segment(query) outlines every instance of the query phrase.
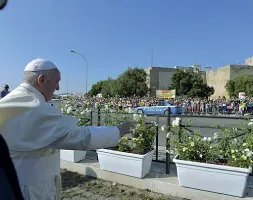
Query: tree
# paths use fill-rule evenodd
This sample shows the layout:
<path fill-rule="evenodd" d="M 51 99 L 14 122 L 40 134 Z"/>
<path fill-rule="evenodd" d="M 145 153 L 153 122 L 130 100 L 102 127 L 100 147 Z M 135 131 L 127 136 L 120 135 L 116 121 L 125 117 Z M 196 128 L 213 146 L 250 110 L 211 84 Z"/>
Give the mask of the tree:
<path fill-rule="evenodd" d="M 145 69 L 136 68 L 130 69 L 132 68 L 128 68 L 125 72 L 120 75 L 117 80 L 117 84 L 118 86 L 117 91 L 120 96 L 128 97 L 135 96 L 139 96 L 141 97 L 147 95 L 147 94 L 149 91 L 148 87 L 146 83 L 147 77 L 147 73 L 143 70 Z"/>
<path fill-rule="evenodd" d="M 227 82 L 225 87 L 230 97 L 236 97 L 238 96 L 239 92 L 245 92 L 247 96 L 253 96 L 253 86 L 252 88 L 253 83 L 253 79 L 252 75 L 243 75 L 245 76 L 241 76 L 234 78 L 236 79 L 232 79 Z"/>
<path fill-rule="evenodd" d="M 214 89 L 213 87 L 209 87 L 204 81 L 201 75 L 197 73 L 191 72 L 186 72 L 182 70 L 178 69 L 173 75 L 171 79 L 172 80 L 172 84 L 170 88 L 168 89 L 176 89 L 176 95 L 182 96 L 195 97 L 206 98 L 210 96 L 214 93 Z"/>
<path fill-rule="evenodd" d="M 229 97 L 235 97 L 236 96 L 235 93 L 235 80 L 230 80 L 226 83 L 225 87 L 228 93 Z"/>
<path fill-rule="evenodd" d="M 104 98 L 105 97 L 112 97 L 117 95 L 118 91 L 118 86 L 117 81 L 116 79 L 108 78 L 109 79 L 105 81 L 101 92 Z"/>
<path fill-rule="evenodd" d="M 96 96 L 98 94 L 102 93 L 102 96 L 105 97 L 111 97 L 116 95 L 117 93 L 117 81 L 116 79 L 108 78 L 107 80 L 103 80 L 98 82 L 95 84 L 93 84 L 91 89 L 88 93 L 89 96 Z"/>
<path fill-rule="evenodd" d="M 106 82 L 106 80 L 101 80 L 103 81 L 98 81 L 98 82 L 92 85 L 92 87 L 88 93 L 89 96 L 95 96 L 100 93 L 101 93 L 104 86 Z"/>

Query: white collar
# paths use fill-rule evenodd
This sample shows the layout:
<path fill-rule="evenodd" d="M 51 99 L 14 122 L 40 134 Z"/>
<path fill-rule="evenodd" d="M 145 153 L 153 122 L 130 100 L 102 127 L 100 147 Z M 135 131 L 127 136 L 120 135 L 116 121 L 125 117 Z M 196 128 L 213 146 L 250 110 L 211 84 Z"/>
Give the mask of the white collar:
<path fill-rule="evenodd" d="M 45 101 L 45 98 L 37 89 L 30 85 L 26 83 L 22 83 L 21 85 L 20 83 L 20 87 L 23 87 L 27 89 L 33 93 L 39 98 Z"/>

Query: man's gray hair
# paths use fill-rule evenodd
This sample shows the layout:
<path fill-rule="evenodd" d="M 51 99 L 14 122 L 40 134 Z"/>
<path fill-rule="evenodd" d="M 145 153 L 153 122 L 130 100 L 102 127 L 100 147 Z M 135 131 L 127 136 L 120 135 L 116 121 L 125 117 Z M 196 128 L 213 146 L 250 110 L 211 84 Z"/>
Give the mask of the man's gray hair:
<path fill-rule="evenodd" d="M 25 71 L 24 74 L 24 82 L 32 86 L 35 86 L 37 82 L 38 77 L 41 75 L 45 75 L 48 81 L 50 77 L 49 75 L 50 73 L 56 70 L 57 69 L 49 69 L 51 70 L 35 71 Z"/>

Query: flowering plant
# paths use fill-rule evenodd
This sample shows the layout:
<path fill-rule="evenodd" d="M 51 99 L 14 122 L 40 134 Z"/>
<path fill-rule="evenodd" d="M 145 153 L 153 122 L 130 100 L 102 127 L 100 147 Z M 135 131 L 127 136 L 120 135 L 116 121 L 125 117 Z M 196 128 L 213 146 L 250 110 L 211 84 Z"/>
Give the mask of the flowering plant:
<path fill-rule="evenodd" d="M 157 124 L 155 123 L 146 123 L 145 120 L 146 117 L 142 115 L 134 114 L 133 117 L 136 123 L 135 128 L 134 126 L 131 130 L 131 139 L 130 139 L 126 137 L 121 137 L 119 141 L 118 146 L 115 150 L 132 153 L 139 154 L 145 154 L 152 150 L 153 149 L 153 145 L 157 130 Z"/>
<path fill-rule="evenodd" d="M 171 150 L 179 155 L 179 158 L 183 160 L 199 162 L 232 166 L 236 167 L 247 168 L 251 167 L 253 160 L 253 121 L 250 121 L 246 124 L 241 122 L 241 129 L 231 128 L 221 128 L 220 132 L 216 133 L 211 137 L 202 137 L 199 132 L 196 130 L 192 132 L 186 127 L 190 127 L 190 125 L 182 126 L 180 118 L 177 118 L 173 121 L 171 126 L 162 126 L 161 130 L 167 133 L 167 139 L 171 146 L 167 151 Z"/>
<path fill-rule="evenodd" d="M 92 121 L 91 123 L 92 114 L 91 110 L 84 106 L 78 105 L 77 106 L 76 102 L 70 101 L 65 101 L 67 102 L 62 102 L 60 105 L 61 112 L 66 115 L 69 115 L 75 117 L 79 119 L 78 122 L 77 126 L 84 126 L 91 125 Z"/>
<path fill-rule="evenodd" d="M 153 145 L 155 138 L 157 130 L 157 124 L 153 123 L 145 123 L 146 116 L 140 114 L 140 115 L 136 114 L 132 114 L 132 110 L 129 109 L 122 112 L 114 112 L 105 106 L 105 109 L 100 113 L 101 119 L 102 124 L 108 126 L 115 126 L 120 124 L 126 121 L 134 120 L 135 126 L 130 130 L 129 137 L 122 137 L 119 139 L 118 146 L 113 149 L 117 151 L 133 153 L 138 154 L 145 154 L 153 149 Z M 75 117 L 79 119 L 78 124 L 80 126 L 84 126 L 91 125 L 91 117 L 92 111 L 86 107 L 79 105 L 74 101 L 69 100 L 64 102 L 60 105 L 61 110 L 63 114 L 68 115 Z"/>

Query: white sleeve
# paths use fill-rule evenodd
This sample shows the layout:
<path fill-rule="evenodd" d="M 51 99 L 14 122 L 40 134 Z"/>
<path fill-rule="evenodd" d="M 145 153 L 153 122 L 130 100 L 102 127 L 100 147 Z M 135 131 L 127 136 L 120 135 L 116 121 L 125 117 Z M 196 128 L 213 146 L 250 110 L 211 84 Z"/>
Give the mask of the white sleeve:
<path fill-rule="evenodd" d="M 50 145 L 53 148 L 57 149 L 74 150 L 92 150 L 96 149 L 103 148 L 113 147 L 117 145 L 119 138 L 120 135 L 119 130 L 117 127 L 109 126 L 102 126 L 98 127 L 96 126 L 90 126 L 86 127 L 82 126 L 78 127 L 78 125 L 76 128 L 69 130 L 67 134 L 64 137 L 60 138 L 54 142 Z"/>
<path fill-rule="evenodd" d="M 117 146 L 120 136 L 120 132 L 118 128 L 115 126 L 90 126 L 86 128 L 88 128 L 91 134 L 91 140 L 89 148 L 90 150 L 104 148 L 113 147 Z"/>

